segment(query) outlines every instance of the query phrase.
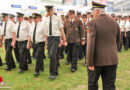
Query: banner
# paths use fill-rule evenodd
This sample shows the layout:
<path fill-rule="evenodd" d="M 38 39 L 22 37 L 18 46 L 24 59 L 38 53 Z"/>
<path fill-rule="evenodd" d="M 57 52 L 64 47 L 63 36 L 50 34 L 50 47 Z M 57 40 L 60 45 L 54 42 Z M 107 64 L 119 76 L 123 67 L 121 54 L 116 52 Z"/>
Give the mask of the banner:
<path fill-rule="evenodd" d="M 113 12 L 114 10 L 114 2 L 110 1 L 108 1 L 107 4 L 107 11 L 109 12 Z"/>

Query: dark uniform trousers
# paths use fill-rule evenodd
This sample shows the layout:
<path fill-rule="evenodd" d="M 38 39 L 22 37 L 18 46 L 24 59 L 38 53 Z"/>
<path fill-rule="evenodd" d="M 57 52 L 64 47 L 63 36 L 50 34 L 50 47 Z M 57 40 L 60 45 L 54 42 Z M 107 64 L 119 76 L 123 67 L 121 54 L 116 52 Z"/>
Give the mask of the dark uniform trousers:
<path fill-rule="evenodd" d="M 63 46 L 61 47 L 60 48 L 60 58 L 64 58 L 64 46 Z"/>
<path fill-rule="evenodd" d="M 35 58 L 36 49 L 34 45 L 33 46 L 33 50 L 32 57 Z"/>
<path fill-rule="evenodd" d="M 31 50 L 27 49 L 27 59 L 28 63 L 32 64 L 30 63 L 32 63 L 30 51 Z"/>
<path fill-rule="evenodd" d="M 59 49 L 60 36 L 49 36 L 48 39 L 48 53 L 50 57 L 50 74 L 53 75 L 58 75 L 58 51 L 59 53 L 58 49 L 59 51 L 58 47 Z"/>
<path fill-rule="evenodd" d="M 35 52 L 36 64 L 35 71 L 38 72 L 40 71 L 38 70 L 44 70 L 43 63 L 43 55 L 45 43 L 43 42 L 39 42 L 41 43 L 35 44 L 34 45 L 36 51 Z"/>
<path fill-rule="evenodd" d="M 12 39 L 5 39 L 5 45 L 6 55 L 5 59 L 6 58 L 7 67 L 11 69 L 11 68 L 16 67 L 15 64 L 14 59 L 12 53 L 12 51 L 13 47 L 11 45 Z"/>
<path fill-rule="evenodd" d="M 0 58 L 0 66 L 2 66 L 3 65 L 1 57 Z"/>
<path fill-rule="evenodd" d="M 20 61 L 19 68 L 23 70 L 27 70 L 28 69 L 27 58 L 27 50 L 26 45 L 27 47 L 27 41 L 20 41 L 19 43 L 18 41 L 19 51 L 20 57 Z"/>
<path fill-rule="evenodd" d="M 86 63 L 86 54 L 87 48 L 87 44 L 86 42 L 84 46 L 83 44 L 83 53 L 85 57 L 85 65 Z"/>
<path fill-rule="evenodd" d="M 129 32 L 126 32 L 125 44 L 124 48 L 125 46 L 125 50 L 128 50 L 129 46 Z"/>
<path fill-rule="evenodd" d="M 14 48 L 15 58 L 16 56 L 16 60 L 19 64 L 20 60 L 19 49 L 18 45 L 18 41 L 17 40 L 15 45 L 16 47 Z"/>
<path fill-rule="evenodd" d="M 68 43 L 68 45 L 67 50 L 68 48 L 67 53 L 67 61 L 70 62 L 71 62 L 71 69 L 76 69 L 77 71 L 77 64 L 79 56 L 80 43 Z"/>
<path fill-rule="evenodd" d="M 117 65 L 112 65 L 110 66 L 97 66 L 95 67 L 95 71 L 92 71 L 88 70 L 88 79 L 89 77 L 88 84 L 88 90 L 98 90 L 98 81 L 101 74 L 101 76 L 103 84 L 103 90 L 116 90 L 115 83 L 116 77 L 116 73 Z"/>
<path fill-rule="evenodd" d="M 128 31 L 128 35 L 129 47 L 130 49 L 130 31 Z"/>
<path fill-rule="evenodd" d="M 119 51 L 123 50 L 122 49 L 122 47 L 124 39 L 124 32 L 121 32 L 121 42 Z"/>

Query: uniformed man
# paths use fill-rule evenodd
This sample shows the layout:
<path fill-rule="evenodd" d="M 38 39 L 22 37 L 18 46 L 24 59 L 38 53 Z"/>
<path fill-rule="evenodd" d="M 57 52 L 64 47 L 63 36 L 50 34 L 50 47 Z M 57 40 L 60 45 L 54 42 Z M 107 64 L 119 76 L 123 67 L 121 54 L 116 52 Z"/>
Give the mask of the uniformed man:
<path fill-rule="evenodd" d="M 43 62 L 43 55 L 45 43 L 44 40 L 46 38 L 45 34 L 46 36 L 46 32 L 44 26 L 40 21 L 40 17 L 41 15 L 37 13 L 33 13 L 33 16 L 32 16 L 34 19 L 34 23 L 31 27 L 31 29 L 29 35 L 28 43 L 27 47 L 28 45 L 28 49 L 33 42 L 33 46 L 35 47 L 36 51 L 36 57 L 35 55 L 36 59 L 36 64 L 34 76 L 38 76 L 39 74 L 40 69 L 42 71 L 44 71 Z"/>
<path fill-rule="evenodd" d="M 33 20 L 32 15 L 31 17 L 30 15 L 28 20 L 31 25 L 33 22 Z"/>
<path fill-rule="evenodd" d="M 44 25 L 45 19 L 44 17 L 44 21 L 42 15 L 40 13 L 40 18 L 39 18 L 41 23 Z M 44 51 L 43 54 L 43 58 L 46 59 L 45 50 L 45 46 L 43 50 Z M 44 40 L 44 44 L 46 40 L 46 39 L 45 37 Z"/>
<path fill-rule="evenodd" d="M 92 19 L 91 13 L 89 12 L 87 12 L 87 23 L 91 21 Z"/>
<path fill-rule="evenodd" d="M 47 16 L 45 23 L 45 27 L 47 35 L 46 44 L 49 44 L 47 45 L 48 49 L 48 53 L 50 57 L 50 77 L 48 78 L 52 79 L 56 79 L 55 78 L 58 74 L 58 67 L 57 54 L 58 50 L 57 52 L 59 46 L 60 38 L 61 36 L 64 42 L 64 45 L 67 45 L 66 40 L 65 34 L 64 33 L 63 26 L 61 18 L 55 15 L 54 16 L 53 6 L 45 6 L 46 10 L 48 14 L 48 18 Z"/>
<path fill-rule="evenodd" d="M 125 51 L 128 51 L 129 45 L 129 37 L 130 27 L 130 23 L 128 17 L 129 16 L 126 16 L 125 23 Z"/>
<path fill-rule="evenodd" d="M 13 56 L 12 55 L 12 48 L 11 44 L 13 36 L 12 34 L 14 29 L 14 25 L 16 25 L 9 19 L 9 15 L 6 13 L 2 13 L 3 19 L 3 24 L 1 28 L 1 41 L 2 43 L 4 37 L 5 43 L 6 56 L 5 56 L 7 67 L 4 69 L 8 71 L 14 68 L 16 68 Z"/>
<path fill-rule="evenodd" d="M 68 45 L 67 50 L 67 62 L 70 63 L 71 63 L 71 69 L 69 69 L 73 72 L 75 72 L 77 69 L 77 63 L 79 56 L 79 52 L 81 51 L 79 51 L 81 43 L 83 46 L 85 43 L 85 38 L 83 26 L 82 21 L 76 18 L 75 17 L 75 12 L 74 10 L 70 10 L 69 13 L 70 21 L 66 22 L 64 27 L 66 32 L 66 36 Z"/>
<path fill-rule="evenodd" d="M 19 72 L 20 73 L 21 73 L 26 70 L 28 70 L 27 57 L 27 50 L 26 45 L 27 47 L 27 42 L 29 34 L 30 26 L 29 22 L 25 21 L 24 20 L 24 14 L 20 12 L 17 12 L 17 19 L 18 21 L 15 26 L 13 37 L 12 45 L 15 49 L 16 39 L 18 41 L 19 49 L 20 57 Z"/>
<path fill-rule="evenodd" d="M 2 60 L 0 55 L 0 66 L 2 66 L 3 65 Z M 2 46 L 2 42 L 1 41 L 2 41 L 0 36 L 0 47 Z M 1 36 L 1 25 L 0 27 L 0 34 Z"/>
<path fill-rule="evenodd" d="M 3 65 L 1 57 L 0 58 L 0 66 L 2 66 Z"/>
<path fill-rule="evenodd" d="M 122 51 L 122 47 L 124 39 L 123 39 L 125 35 L 125 20 L 124 22 L 123 17 L 120 17 L 118 21 L 119 27 L 120 25 L 121 38 L 121 42 L 119 51 L 121 52 Z"/>
<path fill-rule="evenodd" d="M 93 6 L 93 14 L 94 18 L 93 20 L 89 22 L 88 27 L 88 35 L 87 52 L 87 57 L 88 75 L 88 90 L 98 90 L 98 82 L 100 75 L 102 78 L 103 86 L 103 90 L 116 90 L 115 82 L 116 78 L 116 72 L 117 68 L 118 60 L 117 52 L 120 46 L 120 29 L 118 23 L 114 20 L 109 17 L 105 14 L 105 9 L 104 9 L 106 5 L 95 2 L 92 2 Z"/>
<path fill-rule="evenodd" d="M 86 55 L 87 43 L 87 23 L 88 25 L 87 20 L 87 15 L 85 13 L 82 17 L 83 21 L 83 25 L 85 36 L 85 45 L 83 45 L 83 51 L 85 58 L 85 64 L 84 64 L 86 67 Z"/>
<path fill-rule="evenodd" d="M 20 59 L 19 53 L 18 42 L 16 40 L 16 44 L 14 50 L 15 55 L 17 63 L 19 63 Z M 15 19 L 15 15 L 11 14 L 9 16 L 11 21 L 15 23 L 13 24 L 16 24 Z"/>

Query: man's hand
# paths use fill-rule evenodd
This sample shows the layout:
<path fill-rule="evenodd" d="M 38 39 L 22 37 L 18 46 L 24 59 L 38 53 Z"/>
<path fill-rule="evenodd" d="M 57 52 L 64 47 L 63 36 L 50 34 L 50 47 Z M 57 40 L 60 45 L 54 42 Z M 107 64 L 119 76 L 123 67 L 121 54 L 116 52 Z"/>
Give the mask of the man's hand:
<path fill-rule="evenodd" d="M 95 69 L 94 66 L 89 66 L 88 69 L 92 71 L 96 70 Z"/>
<path fill-rule="evenodd" d="M 47 51 L 48 49 L 48 45 L 46 43 L 45 47 Z"/>
<path fill-rule="evenodd" d="M 0 41 L 0 47 L 2 47 L 2 43 Z"/>
<path fill-rule="evenodd" d="M 15 42 L 12 42 L 11 45 L 14 49 L 15 47 Z"/>
<path fill-rule="evenodd" d="M 32 46 L 31 45 L 27 45 L 27 49 L 30 49 Z"/>
<path fill-rule="evenodd" d="M 64 42 L 64 46 L 66 47 L 68 45 L 67 42 Z"/>
<path fill-rule="evenodd" d="M 84 42 L 83 40 L 82 45 L 85 45 L 85 41 Z"/>
<path fill-rule="evenodd" d="M 126 33 L 125 32 L 124 37 L 126 37 Z"/>

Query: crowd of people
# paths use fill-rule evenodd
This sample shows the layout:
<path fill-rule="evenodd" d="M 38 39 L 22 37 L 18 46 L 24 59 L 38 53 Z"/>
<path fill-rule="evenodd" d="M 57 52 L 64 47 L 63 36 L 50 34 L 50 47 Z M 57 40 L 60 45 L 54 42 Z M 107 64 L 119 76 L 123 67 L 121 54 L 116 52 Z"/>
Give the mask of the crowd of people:
<path fill-rule="evenodd" d="M 92 53 L 86 53 L 88 49 L 88 52 L 93 49 L 91 48 L 86 48 L 91 46 L 93 46 L 91 42 L 92 41 L 89 41 L 88 37 L 93 37 L 95 36 L 87 33 L 89 33 L 94 32 L 90 30 L 98 27 L 94 26 L 90 24 L 93 28 L 89 28 L 89 27 L 88 23 L 92 21 L 93 21 L 94 17 L 91 12 L 87 12 L 86 14 L 82 14 L 81 12 L 77 12 L 74 10 L 69 10 L 68 14 L 66 15 L 61 15 L 61 17 L 57 16 L 57 15 L 53 10 L 53 6 L 46 6 L 47 16 L 43 18 L 41 14 L 37 13 L 33 13 L 32 16 L 26 17 L 25 18 L 24 13 L 20 12 L 17 12 L 17 22 L 15 22 L 15 16 L 11 14 L 7 13 L 2 13 L 3 22 L 0 28 L 0 47 L 1 47 L 4 40 L 5 52 L 5 64 L 8 66 L 4 69 L 7 71 L 11 71 L 9 70 L 16 68 L 16 64 L 14 60 L 14 56 L 12 54 L 12 50 L 14 49 L 16 60 L 19 65 L 19 73 L 23 73 L 24 71 L 28 70 L 28 64 L 32 64 L 31 56 L 36 59 L 36 62 L 34 76 L 38 76 L 40 72 L 40 71 L 44 71 L 44 59 L 46 59 L 45 48 L 48 50 L 48 56 L 50 59 L 50 74 L 49 78 L 51 79 L 55 79 L 55 77 L 59 74 L 58 71 L 58 67 L 60 66 L 59 59 L 64 59 L 64 55 L 66 52 L 67 56 L 66 65 L 72 64 L 71 65 L 70 72 L 75 72 L 78 68 L 77 64 L 78 60 L 82 60 L 85 57 L 84 63 L 86 67 L 88 63 L 89 66 L 89 64 L 86 59 L 86 55 L 93 55 Z M 113 14 L 108 16 L 110 19 L 111 17 L 113 21 L 117 22 L 120 28 L 121 38 L 120 49 L 117 51 L 121 52 L 122 51 L 122 47 L 124 44 L 124 50 L 127 51 L 130 46 L 130 16 L 115 15 Z M 33 52 L 31 55 L 30 52 L 31 46 L 33 48 Z M 0 64 L 2 67 L 2 60 L 0 60 Z M 98 34 L 102 35 L 103 34 L 99 33 Z M 104 21 L 106 20 L 102 20 L 102 22 Z M 90 57 L 87 58 L 91 59 Z M 102 25 L 103 26 L 106 24 Z M 97 89 L 92 89 L 95 90 Z"/>

